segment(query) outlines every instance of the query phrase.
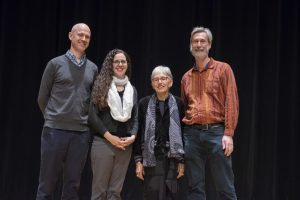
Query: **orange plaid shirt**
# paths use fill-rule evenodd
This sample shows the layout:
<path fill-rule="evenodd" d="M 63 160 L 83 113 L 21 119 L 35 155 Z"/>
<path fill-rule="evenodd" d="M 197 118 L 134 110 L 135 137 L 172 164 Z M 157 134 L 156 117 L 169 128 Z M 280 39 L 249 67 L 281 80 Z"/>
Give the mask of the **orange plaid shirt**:
<path fill-rule="evenodd" d="M 230 66 L 226 63 L 214 60 L 211 58 L 206 69 L 200 72 L 198 68 L 194 67 L 185 73 L 181 81 L 181 96 L 185 106 L 185 117 L 183 118 L 183 122 L 188 125 L 197 124 L 201 124 L 224 123 L 225 129 L 224 134 L 226 135 L 233 136 L 237 125 L 239 112 L 239 105 L 237 89 L 234 75 Z"/>

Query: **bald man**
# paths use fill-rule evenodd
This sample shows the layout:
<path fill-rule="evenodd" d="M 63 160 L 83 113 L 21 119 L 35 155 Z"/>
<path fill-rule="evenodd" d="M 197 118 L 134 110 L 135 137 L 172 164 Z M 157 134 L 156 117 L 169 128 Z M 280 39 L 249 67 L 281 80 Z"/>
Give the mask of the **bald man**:
<path fill-rule="evenodd" d="M 90 136 L 89 129 L 87 125 L 88 109 L 92 84 L 97 73 L 97 66 L 87 58 L 85 52 L 89 45 L 91 36 L 91 32 L 88 26 L 82 22 L 74 25 L 68 35 L 71 45 L 70 49 L 65 54 L 52 59 L 47 64 L 43 74 L 38 96 L 38 101 L 39 107 L 44 117 L 44 124 L 41 139 L 41 155 L 39 184 L 36 199 L 41 200 L 51 199 L 55 190 L 59 178 L 63 173 L 63 180 L 62 199 L 70 199 L 74 200 L 78 199 L 78 190 L 80 183 L 81 173 L 86 160 L 89 146 Z"/>

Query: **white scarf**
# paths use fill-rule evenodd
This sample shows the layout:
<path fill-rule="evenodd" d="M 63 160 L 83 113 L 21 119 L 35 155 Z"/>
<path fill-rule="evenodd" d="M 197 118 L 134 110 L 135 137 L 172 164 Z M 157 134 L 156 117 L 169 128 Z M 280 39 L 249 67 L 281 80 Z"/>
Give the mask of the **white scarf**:
<path fill-rule="evenodd" d="M 108 96 L 107 100 L 111 115 L 116 121 L 124 122 L 128 121 L 131 117 L 131 113 L 133 105 L 133 88 L 129 81 L 127 76 L 126 75 L 124 79 L 117 79 L 119 78 L 113 76 L 113 80 L 112 81 L 111 86 L 108 92 Z M 122 101 L 116 87 L 116 85 L 120 85 L 124 86 L 123 102 L 122 106 Z"/>

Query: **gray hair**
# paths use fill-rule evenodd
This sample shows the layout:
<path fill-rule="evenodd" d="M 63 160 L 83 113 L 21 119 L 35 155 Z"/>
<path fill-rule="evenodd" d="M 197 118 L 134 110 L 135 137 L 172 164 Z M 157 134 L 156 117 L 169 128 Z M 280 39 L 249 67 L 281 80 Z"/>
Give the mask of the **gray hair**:
<path fill-rule="evenodd" d="M 191 33 L 190 42 L 190 51 L 192 51 L 192 40 L 193 36 L 197 33 L 205 32 L 207 34 L 208 40 L 208 41 L 211 45 L 212 43 L 213 38 L 212 33 L 209 28 L 201 27 L 194 27 Z"/>
<path fill-rule="evenodd" d="M 171 71 L 169 67 L 160 65 L 160 66 L 155 67 L 152 72 L 151 76 L 151 80 L 152 80 L 154 76 L 161 73 L 165 75 L 171 80 L 173 80 L 173 77 Z"/>

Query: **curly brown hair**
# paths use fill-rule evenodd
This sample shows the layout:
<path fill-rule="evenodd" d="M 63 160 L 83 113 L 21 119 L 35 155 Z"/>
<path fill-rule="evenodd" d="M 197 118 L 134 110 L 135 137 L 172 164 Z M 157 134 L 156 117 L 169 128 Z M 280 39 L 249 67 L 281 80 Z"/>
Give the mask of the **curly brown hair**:
<path fill-rule="evenodd" d="M 120 49 L 114 49 L 110 51 L 109 51 L 104 60 L 99 74 L 97 76 L 93 86 L 91 97 L 91 101 L 101 110 L 107 107 L 108 106 L 107 101 L 107 97 L 108 91 L 110 88 L 113 77 L 113 62 L 115 55 L 121 53 L 125 55 L 128 67 L 126 73 L 130 81 L 131 76 L 131 60 L 128 54 L 124 51 Z"/>

